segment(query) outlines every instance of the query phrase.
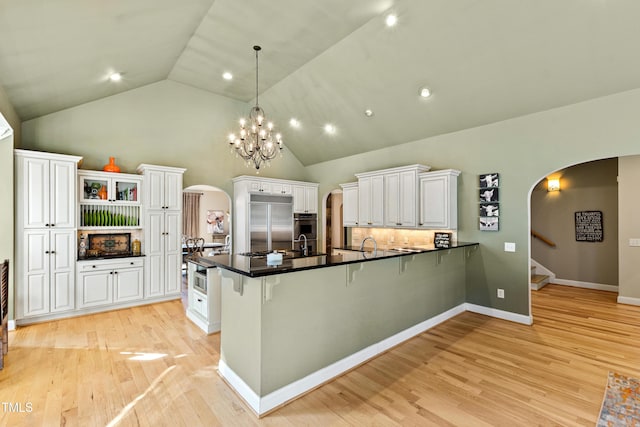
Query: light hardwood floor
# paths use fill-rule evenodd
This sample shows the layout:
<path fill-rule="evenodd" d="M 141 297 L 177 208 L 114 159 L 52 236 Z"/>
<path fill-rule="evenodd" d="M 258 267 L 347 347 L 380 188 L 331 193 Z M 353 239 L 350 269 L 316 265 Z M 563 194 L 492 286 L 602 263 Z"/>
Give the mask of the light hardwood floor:
<path fill-rule="evenodd" d="M 550 285 L 532 294 L 534 326 L 527 326 L 469 313 L 462 314 L 401 345 L 259 420 L 218 376 L 215 368 L 219 358 L 219 334 L 207 336 L 185 318 L 181 301 L 176 301 L 23 327 L 10 334 L 10 350 L 0 375 L 0 426 L 66 425 L 71 426 L 217 426 L 367 426 L 422 425 L 469 426 L 595 425 L 609 370 L 640 378 L 640 307 L 615 304 L 614 293 Z"/>

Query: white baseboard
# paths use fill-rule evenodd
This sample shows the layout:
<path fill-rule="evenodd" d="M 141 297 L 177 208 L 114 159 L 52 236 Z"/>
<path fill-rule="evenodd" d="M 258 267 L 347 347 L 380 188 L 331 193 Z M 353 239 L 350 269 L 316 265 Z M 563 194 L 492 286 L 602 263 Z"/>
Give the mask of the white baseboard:
<path fill-rule="evenodd" d="M 194 311 L 193 312 L 190 306 L 186 311 L 186 316 L 201 329 L 208 334 L 212 334 L 221 330 L 221 321 L 215 322 L 210 323 L 202 317 L 198 313 Z"/>
<path fill-rule="evenodd" d="M 631 305 L 640 306 L 640 298 L 618 296 L 617 298 L 617 302 L 622 304 L 626 304 Z"/>
<path fill-rule="evenodd" d="M 530 325 L 533 323 L 532 316 L 523 315 L 496 309 L 478 305 L 467 303 L 465 303 L 465 310 L 480 314 L 501 319 L 523 324 Z"/>
<path fill-rule="evenodd" d="M 407 340 L 465 311 L 465 304 L 462 304 L 443 313 L 418 324 L 333 363 L 260 398 L 221 358 L 218 367 L 219 373 L 236 391 L 246 402 L 256 414 L 260 416 L 327 382 Z"/>
<path fill-rule="evenodd" d="M 611 285 L 579 281 L 574 280 L 560 279 L 556 278 L 552 283 L 557 284 L 590 289 L 607 291 L 614 292 L 618 292 L 619 288 L 615 285 Z"/>

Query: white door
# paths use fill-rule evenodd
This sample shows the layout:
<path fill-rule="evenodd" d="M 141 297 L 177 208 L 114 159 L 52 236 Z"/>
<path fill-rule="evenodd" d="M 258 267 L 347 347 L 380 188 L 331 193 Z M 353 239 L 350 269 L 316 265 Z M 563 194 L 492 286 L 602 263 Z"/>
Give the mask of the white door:
<path fill-rule="evenodd" d="M 395 173 L 391 174 L 384 175 L 384 191 L 385 195 L 384 199 L 385 213 L 385 225 L 388 226 L 393 227 L 402 225 L 400 217 L 400 177 L 399 173 Z"/>
<path fill-rule="evenodd" d="M 146 201 L 148 210 L 164 209 L 165 204 L 164 197 L 164 191 L 165 181 L 164 183 L 165 174 L 161 171 L 149 170 L 145 175 L 145 187 L 147 188 L 146 193 L 149 199 Z"/>
<path fill-rule="evenodd" d="M 420 202 L 421 206 L 420 213 L 420 225 L 424 227 L 433 228 L 447 228 L 450 226 L 449 221 L 449 205 L 447 200 L 448 192 L 448 182 L 449 180 L 447 176 L 440 176 L 427 179 L 422 179 L 420 183 Z"/>
<path fill-rule="evenodd" d="M 22 160 L 22 180 L 24 186 L 21 193 L 16 195 L 22 200 L 24 211 L 24 228 L 45 228 L 49 226 L 50 222 L 50 213 L 49 202 L 51 189 L 49 182 L 49 160 L 30 158 L 26 158 Z"/>
<path fill-rule="evenodd" d="M 17 303 L 22 307 L 22 316 L 31 316 L 45 314 L 49 313 L 49 295 L 50 289 L 49 285 L 50 269 L 50 253 L 49 230 L 25 230 L 23 237 L 24 241 L 22 257 L 24 264 L 24 269 L 23 283 L 17 285 L 19 302 Z"/>
<path fill-rule="evenodd" d="M 170 212 L 165 212 L 165 229 L 167 234 L 165 236 L 165 290 L 164 288 L 165 295 L 180 293 L 181 281 L 182 249 L 181 245 L 180 232 L 182 224 L 180 212 Z"/>
<path fill-rule="evenodd" d="M 72 230 L 52 230 L 50 236 L 51 243 L 50 260 L 50 269 L 51 303 L 50 312 L 56 312 L 74 309 L 75 305 L 74 301 L 75 297 L 75 273 L 76 233 Z"/>
<path fill-rule="evenodd" d="M 147 233 L 145 237 L 145 263 L 146 267 L 145 282 L 145 297 L 155 297 L 164 295 L 164 242 L 166 238 L 164 228 L 164 217 L 165 213 L 161 210 L 147 213 L 146 220 Z"/>
<path fill-rule="evenodd" d="M 166 172 L 164 180 L 165 192 L 165 200 L 164 198 L 165 209 L 170 210 L 182 210 L 182 174 L 173 172 Z"/>
<path fill-rule="evenodd" d="M 114 302 L 119 302 L 137 300 L 143 298 L 143 268 L 138 268 L 122 269 L 114 271 L 113 280 L 113 290 Z"/>
<path fill-rule="evenodd" d="M 79 273 L 79 296 L 78 307 L 80 308 L 97 306 L 111 304 L 113 300 L 112 295 L 112 291 L 113 271 L 103 271 L 87 272 Z"/>
<path fill-rule="evenodd" d="M 67 161 L 60 161 L 52 160 L 50 163 L 50 185 L 49 189 L 51 196 L 49 200 L 50 206 L 50 223 L 51 227 L 60 228 L 75 228 L 76 204 L 75 192 L 76 174 L 75 164 Z"/>
<path fill-rule="evenodd" d="M 399 199 L 398 203 L 399 207 L 399 221 L 402 226 L 407 227 L 415 227 L 417 224 L 418 201 L 417 180 L 417 173 L 414 171 L 406 171 L 399 174 Z"/>
<path fill-rule="evenodd" d="M 343 187 L 343 226 L 354 226 L 358 225 L 358 187 L 359 186 L 355 185 L 351 187 Z"/>
<path fill-rule="evenodd" d="M 372 225 L 378 226 L 382 226 L 384 223 L 384 179 L 382 175 L 371 177 L 371 208 L 370 216 Z"/>

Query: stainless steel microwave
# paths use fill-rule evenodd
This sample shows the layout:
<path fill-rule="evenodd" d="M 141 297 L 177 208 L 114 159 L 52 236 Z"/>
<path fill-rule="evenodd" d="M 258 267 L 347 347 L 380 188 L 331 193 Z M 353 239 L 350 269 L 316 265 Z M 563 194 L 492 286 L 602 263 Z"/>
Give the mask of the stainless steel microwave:
<path fill-rule="evenodd" d="M 207 276 L 206 271 L 195 271 L 193 274 L 193 285 L 194 289 L 199 291 L 205 294 L 206 296 L 207 292 Z"/>

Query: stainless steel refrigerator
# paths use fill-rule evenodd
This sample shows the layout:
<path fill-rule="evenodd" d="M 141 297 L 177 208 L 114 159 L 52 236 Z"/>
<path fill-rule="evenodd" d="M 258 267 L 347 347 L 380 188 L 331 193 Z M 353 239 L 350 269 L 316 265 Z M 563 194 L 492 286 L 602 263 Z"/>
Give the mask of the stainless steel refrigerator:
<path fill-rule="evenodd" d="M 250 197 L 250 221 L 249 228 L 251 244 L 250 252 L 257 252 L 279 250 L 290 250 L 292 246 L 293 232 L 293 198 L 289 195 L 270 195 L 252 194 Z"/>

